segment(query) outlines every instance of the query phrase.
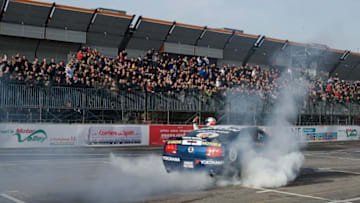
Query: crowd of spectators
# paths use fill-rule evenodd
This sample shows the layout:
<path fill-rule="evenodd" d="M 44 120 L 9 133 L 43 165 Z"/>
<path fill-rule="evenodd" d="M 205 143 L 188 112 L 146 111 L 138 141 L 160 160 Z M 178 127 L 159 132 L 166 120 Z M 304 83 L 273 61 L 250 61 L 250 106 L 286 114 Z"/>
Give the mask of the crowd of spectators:
<path fill-rule="evenodd" d="M 4 55 L 0 60 L 0 81 L 8 83 L 18 83 L 30 86 L 63 86 L 85 88 L 98 88 L 109 89 L 113 91 L 124 90 L 132 91 L 134 90 L 152 92 L 165 92 L 171 94 L 186 92 L 202 93 L 209 97 L 217 94 L 225 95 L 231 92 L 246 95 L 256 95 L 263 99 L 276 99 L 280 88 L 287 84 L 277 82 L 281 74 L 294 74 L 294 76 L 307 77 L 301 69 L 296 69 L 297 73 L 285 71 L 281 72 L 278 68 L 264 68 L 257 65 L 248 65 L 244 66 L 228 65 L 217 66 L 206 57 L 194 57 L 180 56 L 172 57 L 165 53 L 159 53 L 150 49 L 144 57 L 129 58 L 127 52 L 122 50 L 116 58 L 107 58 L 96 50 L 89 47 L 83 47 L 66 63 L 62 61 L 56 63 L 54 59 L 46 59 L 40 60 L 36 56 L 32 62 L 24 56 L 17 55 L 10 57 Z M 336 76 L 321 78 L 306 78 L 311 81 L 309 85 L 309 98 L 314 102 L 323 101 L 344 103 L 345 102 L 355 102 L 360 103 L 360 82 L 342 81 Z"/>

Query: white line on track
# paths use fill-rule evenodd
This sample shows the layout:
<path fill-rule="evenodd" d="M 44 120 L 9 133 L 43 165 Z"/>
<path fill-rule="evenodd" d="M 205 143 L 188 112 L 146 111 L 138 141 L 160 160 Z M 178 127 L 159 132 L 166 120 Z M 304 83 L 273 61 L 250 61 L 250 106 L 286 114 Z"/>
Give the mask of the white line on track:
<path fill-rule="evenodd" d="M 356 161 L 360 161 L 360 159 L 354 158 L 341 157 L 329 156 L 320 155 L 310 154 L 306 154 L 304 155 L 309 156 L 323 158 L 336 159 L 347 160 Z"/>
<path fill-rule="evenodd" d="M 350 203 L 351 201 L 355 201 L 360 200 L 360 197 L 358 197 L 356 198 L 349 199 L 343 200 L 336 200 L 328 202 L 329 203 Z"/>
<path fill-rule="evenodd" d="M 16 203 L 25 203 L 25 202 L 16 198 L 11 196 L 4 193 L 0 195 L 1 196 Z"/>
<path fill-rule="evenodd" d="M 4 163 L 0 163 L 0 167 L 6 166 L 10 166 L 29 165 L 64 165 L 68 164 L 71 165 L 75 164 L 79 165 L 84 164 L 93 164 L 97 165 L 102 164 L 111 164 L 111 162 L 110 161 L 102 160 L 95 161 L 87 160 L 61 160 L 61 162 L 50 162 L 55 160 L 29 160 L 27 161 L 8 161 Z"/>
<path fill-rule="evenodd" d="M 327 168 L 318 168 L 319 171 L 323 171 L 336 172 L 351 174 L 356 175 L 360 175 L 360 172 L 356 172 L 350 171 L 342 170 Z"/>
<path fill-rule="evenodd" d="M 275 193 L 284 194 L 292 196 L 296 196 L 306 198 L 321 200 L 328 201 L 332 201 L 329 199 L 308 195 L 299 194 L 290 192 L 282 191 L 278 190 L 268 189 L 257 188 L 255 189 L 259 189 L 263 191 L 258 191 L 255 193 L 266 193 L 271 192 Z"/>
<path fill-rule="evenodd" d="M 256 193 L 264 193 L 271 192 L 271 190 L 261 190 L 263 191 L 259 190 L 261 191 L 256 191 Z"/>
<path fill-rule="evenodd" d="M 2 153 L 1 152 L 0 157 L 11 156 L 47 156 L 109 156 L 110 153 L 98 154 L 91 154 L 93 153 L 86 154 L 82 153 L 74 154 L 69 153 L 69 154 L 64 153 L 60 154 L 55 153 L 49 154 L 51 153 L 46 154 L 38 153 Z M 113 155 L 120 156 L 138 156 L 142 155 L 145 156 L 150 154 L 140 153 L 136 153 L 126 154 L 118 153 L 120 154 L 115 154 Z"/>

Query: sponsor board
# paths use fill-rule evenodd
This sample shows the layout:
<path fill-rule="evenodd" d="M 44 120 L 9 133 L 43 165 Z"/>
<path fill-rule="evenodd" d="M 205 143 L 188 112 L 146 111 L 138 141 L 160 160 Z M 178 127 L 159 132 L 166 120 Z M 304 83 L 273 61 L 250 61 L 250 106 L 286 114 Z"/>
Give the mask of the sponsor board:
<path fill-rule="evenodd" d="M 306 141 L 309 142 L 318 142 L 331 141 L 335 141 L 338 139 L 337 128 L 332 126 L 323 126 L 321 127 L 308 127 L 302 128 L 303 136 L 304 136 Z"/>
<path fill-rule="evenodd" d="M 149 141 L 150 145 L 161 146 L 165 144 L 167 140 L 171 137 L 182 137 L 187 134 L 193 131 L 193 126 L 185 125 L 172 125 L 168 126 L 164 125 L 150 125 L 149 128 Z"/>
<path fill-rule="evenodd" d="M 339 126 L 338 129 L 338 139 L 341 140 L 356 140 L 360 139 L 359 134 L 359 127 L 355 126 Z"/>
<path fill-rule="evenodd" d="M 39 147 L 46 146 L 48 143 L 48 131 L 40 127 L 24 125 L 15 126 L 13 125 L 8 125 L 6 126 L 1 126 L 0 129 L 0 147 Z"/>
<path fill-rule="evenodd" d="M 69 137 L 54 137 L 49 139 L 50 145 L 59 145 L 57 146 L 63 145 L 61 146 L 66 145 L 76 145 L 77 143 L 77 137 L 75 136 L 71 136 Z"/>
<path fill-rule="evenodd" d="M 146 130 L 147 126 L 130 126 L 126 125 L 122 126 L 114 126 L 108 125 L 110 126 L 94 126 L 89 128 L 88 144 L 93 145 L 129 145 L 127 146 L 136 145 L 148 145 L 148 140 L 146 139 L 148 131 Z"/>
<path fill-rule="evenodd" d="M 93 145 L 95 144 L 129 146 L 140 145 L 144 146 L 149 145 L 163 145 L 167 141 L 169 137 L 181 137 L 189 133 L 193 130 L 193 126 L 187 125 L 172 125 L 168 126 L 164 125 L 110 125 L 70 124 L 34 124 L 12 123 L 4 123 L 0 125 L 0 148 L 31 147 L 78 146 L 87 146 L 89 143 Z M 290 133 L 306 142 L 344 141 L 349 140 L 360 140 L 360 126 L 293 126 Z M 219 143 L 203 142 L 200 145 L 217 146 L 221 146 Z M 217 135 L 204 132 L 198 137 L 211 137 Z M 181 144 L 182 140 L 172 140 L 168 143 L 177 144 Z M 222 127 L 215 126 L 220 129 L 218 133 L 222 133 L 221 128 L 229 128 L 226 126 Z"/>
<path fill-rule="evenodd" d="M 82 135 L 83 130 L 85 126 L 77 125 L 53 124 L 26 124 L 21 123 L 17 124 L 0 124 L 0 148 L 12 148 L 35 147 L 40 147 L 63 146 L 72 146 L 80 144 L 79 139 Z"/>

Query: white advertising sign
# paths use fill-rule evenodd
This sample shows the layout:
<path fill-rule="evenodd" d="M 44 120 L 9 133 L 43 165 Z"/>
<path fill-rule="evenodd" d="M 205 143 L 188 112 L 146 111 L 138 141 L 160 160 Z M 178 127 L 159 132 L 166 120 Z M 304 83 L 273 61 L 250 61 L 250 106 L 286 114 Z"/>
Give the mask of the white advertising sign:
<path fill-rule="evenodd" d="M 124 146 L 149 145 L 149 133 L 148 126 L 137 125 L 100 125 L 78 124 L 32 124 L 12 123 L 10 124 L 0 124 L 0 148 L 15 148 L 38 147 L 67 147 L 96 145 L 119 145 Z"/>
<path fill-rule="evenodd" d="M 360 127 L 356 126 L 338 126 L 338 140 L 358 140 L 360 139 L 359 134 L 360 131 Z"/>
<path fill-rule="evenodd" d="M 83 127 L 72 125 L 41 124 L 0 124 L 0 147 L 38 147 L 61 146 L 74 146 L 82 144 L 80 139 L 81 133 Z"/>
<path fill-rule="evenodd" d="M 117 125 L 113 126 L 109 125 L 107 126 L 93 126 L 89 128 L 88 143 L 90 145 L 119 145 L 124 146 L 149 145 L 149 136 L 148 126 L 134 125 L 123 125 L 125 126 Z"/>

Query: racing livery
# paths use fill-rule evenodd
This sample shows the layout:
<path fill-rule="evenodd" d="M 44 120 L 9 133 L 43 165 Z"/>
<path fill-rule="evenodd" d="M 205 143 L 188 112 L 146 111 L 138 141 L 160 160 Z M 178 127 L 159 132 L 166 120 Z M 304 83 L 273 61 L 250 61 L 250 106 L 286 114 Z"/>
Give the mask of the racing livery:
<path fill-rule="evenodd" d="M 268 136 L 263 130 L 257 127 L 247 127 L 243 128 L 239 127 L 224 127 L 218 126 L 216 127 L 207 127 L 195 130 L 184 136 L 185 137 L 172 138 L 168 140 L 164 147 L 163 156 L 163 162 L 167 172 L 190 170 L 205 171 L 212 175 L 230 175 L 224 173 L 238 174 L 240 173 L 239 154 L 241 151 L 238 147 L 234 146 L 234 143 L 244 142 L 249 143 L 255 150 L 261 150 L 267 140 Z"/>

